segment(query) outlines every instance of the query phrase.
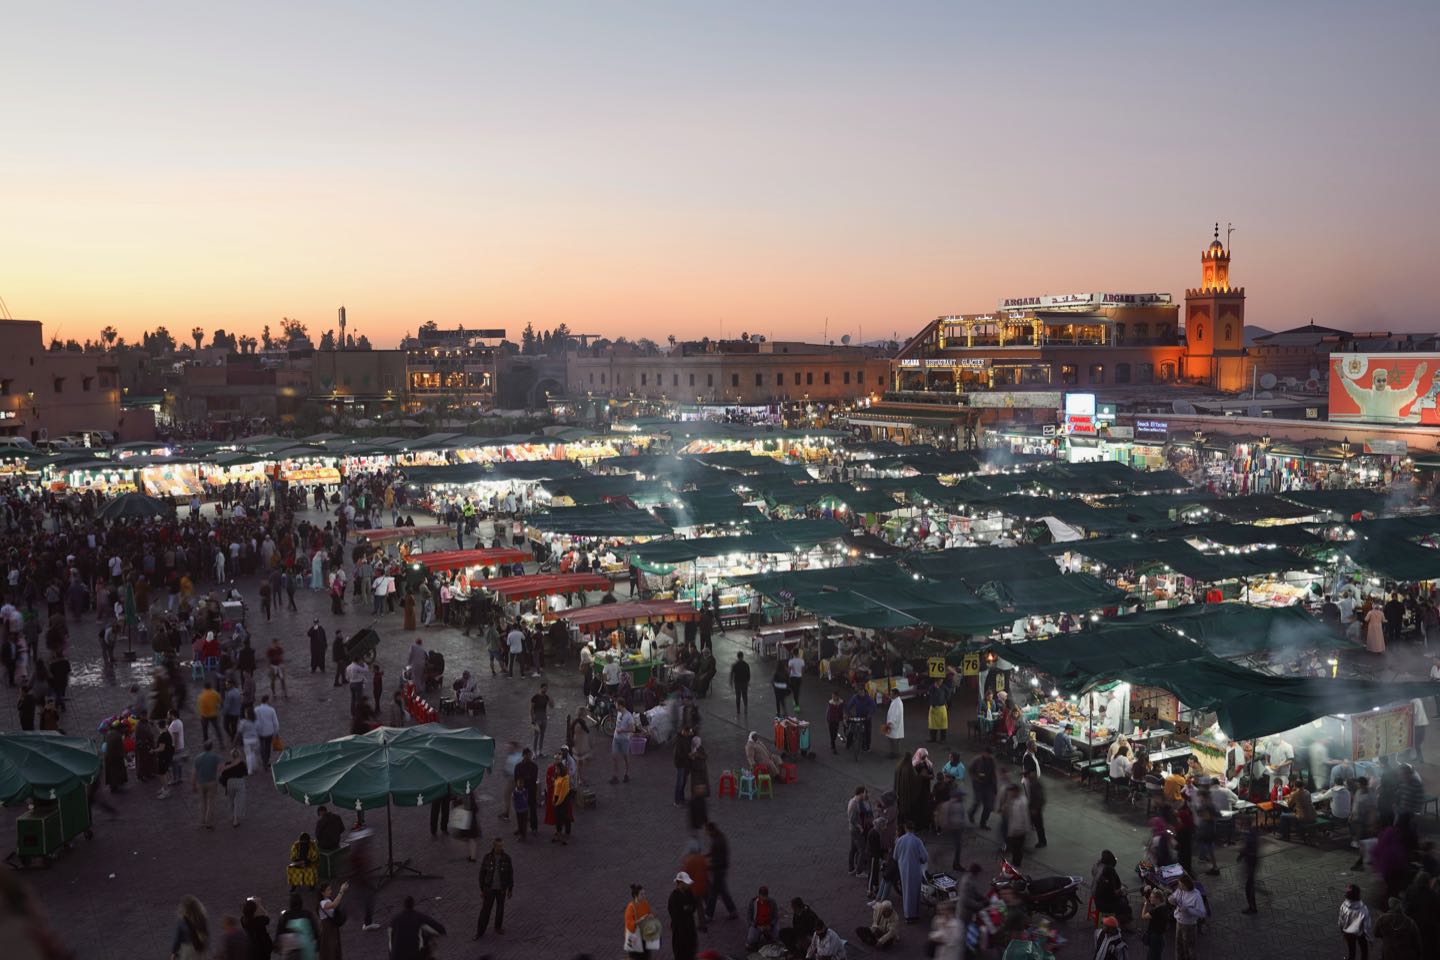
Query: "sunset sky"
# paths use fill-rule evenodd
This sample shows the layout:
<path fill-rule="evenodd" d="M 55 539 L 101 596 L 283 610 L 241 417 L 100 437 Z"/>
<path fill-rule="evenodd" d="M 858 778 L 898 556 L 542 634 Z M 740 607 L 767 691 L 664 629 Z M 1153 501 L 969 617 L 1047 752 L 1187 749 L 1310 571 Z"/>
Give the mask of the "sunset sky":
<path fill-rule="evenodd" d="M 787 338 L 851 335 L 906 337 L 937 313 L 989 310 L 1000 297 L 1102 290 L 1174 292 L 1195 284 L 1214 220 L 1235 222 L 1233 281 L 1248 288 L 1248 320 L 1275 330 L 1308 321 L 1359 329 L 1438 329 L 1436 256 L 1440 249 L 1440 3 L 1305 2 L 1149 4 L 871 2 L 378 3 L 303 0 L 298 3 L 11 3 L 5 17 L 0 290 L 12 316 L 44 321 L 47 336 L 90 338 L 109 322 L 131 339 L 153 325 L 251 333 L 287 314 L 321 332 L 345 303 L 353 330 L 387 346 L 420 324 L 551 328 L 658 339 L 762 333 Z"/>

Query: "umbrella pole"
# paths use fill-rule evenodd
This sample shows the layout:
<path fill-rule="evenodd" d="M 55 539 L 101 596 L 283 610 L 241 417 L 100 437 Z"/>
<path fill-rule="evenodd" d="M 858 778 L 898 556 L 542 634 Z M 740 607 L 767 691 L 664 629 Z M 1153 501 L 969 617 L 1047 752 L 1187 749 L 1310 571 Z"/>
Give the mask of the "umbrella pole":
<path fill-rule="evenodd" d="M 439 875 L 427 874 L 411 866 L 408 859 L 397 863 L 394 858 L 393 837 L 392 803 L 387 796 L 386 814 L 387 826 L 387 861 L 377 887 L 382 886 L 389 881 L 402 876 L 414 879 L 439 879 Z"/>

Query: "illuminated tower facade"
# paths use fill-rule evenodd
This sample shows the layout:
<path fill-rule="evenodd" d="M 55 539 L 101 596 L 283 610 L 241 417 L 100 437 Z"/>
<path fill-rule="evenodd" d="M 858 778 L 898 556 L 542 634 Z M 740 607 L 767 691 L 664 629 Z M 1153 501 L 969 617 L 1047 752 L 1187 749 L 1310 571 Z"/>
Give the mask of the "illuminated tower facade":
<path fill-rule="evenodd" d="M 1202 254 L 1202 285 L 1186 291 L 1186 344 L 1185 375 L 1187 379 L 1202 381 L 1220 390 L 1237 391 L 1246 388 L 1246 353 L 1244 343 L 1245 289 L 1231 286 L 1229 277 L 1231 254 L 1221 239 L 1217 222 L 1213 241 Z"/>

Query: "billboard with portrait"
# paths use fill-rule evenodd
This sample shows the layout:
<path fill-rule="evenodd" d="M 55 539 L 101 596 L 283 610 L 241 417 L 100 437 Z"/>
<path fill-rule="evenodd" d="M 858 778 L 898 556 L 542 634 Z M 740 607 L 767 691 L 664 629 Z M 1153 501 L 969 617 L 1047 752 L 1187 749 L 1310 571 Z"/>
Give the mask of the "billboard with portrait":
<path fill-rule="evenodd" d="M 1334 353 L 1330 359 L 1329 388 L 1329 420 L 1334 421 L 1385 424 L 1415 424 L 1440 425 L 1440 411 L 1437 407 L 1437 397 L 1440 393 L 1440 353 Z"/>

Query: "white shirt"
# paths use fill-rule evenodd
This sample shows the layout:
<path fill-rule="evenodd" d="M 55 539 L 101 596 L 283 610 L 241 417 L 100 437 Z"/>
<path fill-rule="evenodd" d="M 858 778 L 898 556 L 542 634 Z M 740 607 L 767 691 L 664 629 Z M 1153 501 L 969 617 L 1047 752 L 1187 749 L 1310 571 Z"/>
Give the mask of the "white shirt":
<path fill-rule="evenodd" d="M 167 728 L 171 736 L 175 751 L 177 754 L 185 752 L 185 740 L 183 723 L 178 717 L 170 723 Z"/>
<path fill-rule="evenodd" d="M 111 558 L 109 562 L 109 566 L 112 577 L 119 577 L 122 572 L 122 559 L 117 555 Z"/>
<path fill-rule="evenodd" d="M 1128 756 L 1118 755 L 1110 762 L 1110 775 L 1112 779 L 1128 778 L 1129 777 L 1132 764 Z"/>
<path fill-rule="evenodd" d="M 517 629 L 512 629 L 507 635 L 507 642 L 510 652 L 514 654 L 523 653 L 524 633 Z"/>
<path fill-rule="evenodd" d="M 605 665 L 602 672 L 606 684 L 613 685 L 620 683 L 621 672 L 621 668 L 618 662 L 614 661 L 608 661 Z"/>
<path fill-rule="evenodd" d="M 366 665 L 353 662 L 345 668 L 345 675 L 347 682 L 353 684 L 358 683 L 362 683 L 370 676 L 370 670 Z"/>
<path fill-rule="evenodd" d="M 631 712 L 623 708 L 621 708 L 616 715 L 615 737 L 627 737 L 634 733 L 635 729 L 635 715 Z"/>
<path fill-rule="evenodd" d="M 1271 742 L 1268 752 L 1272 764 L 1278 766 L 1290 762 L 1294 756 L 1293 746 L 1286 740 L 1278 738 Z"/>
<path fill-rule="evenodd" d="M 790 678 L 800 679 L 803 676 L 805 663 L 804 659 L 797 654 L 797 655 L 790 658 L 787 665 Z"/>

